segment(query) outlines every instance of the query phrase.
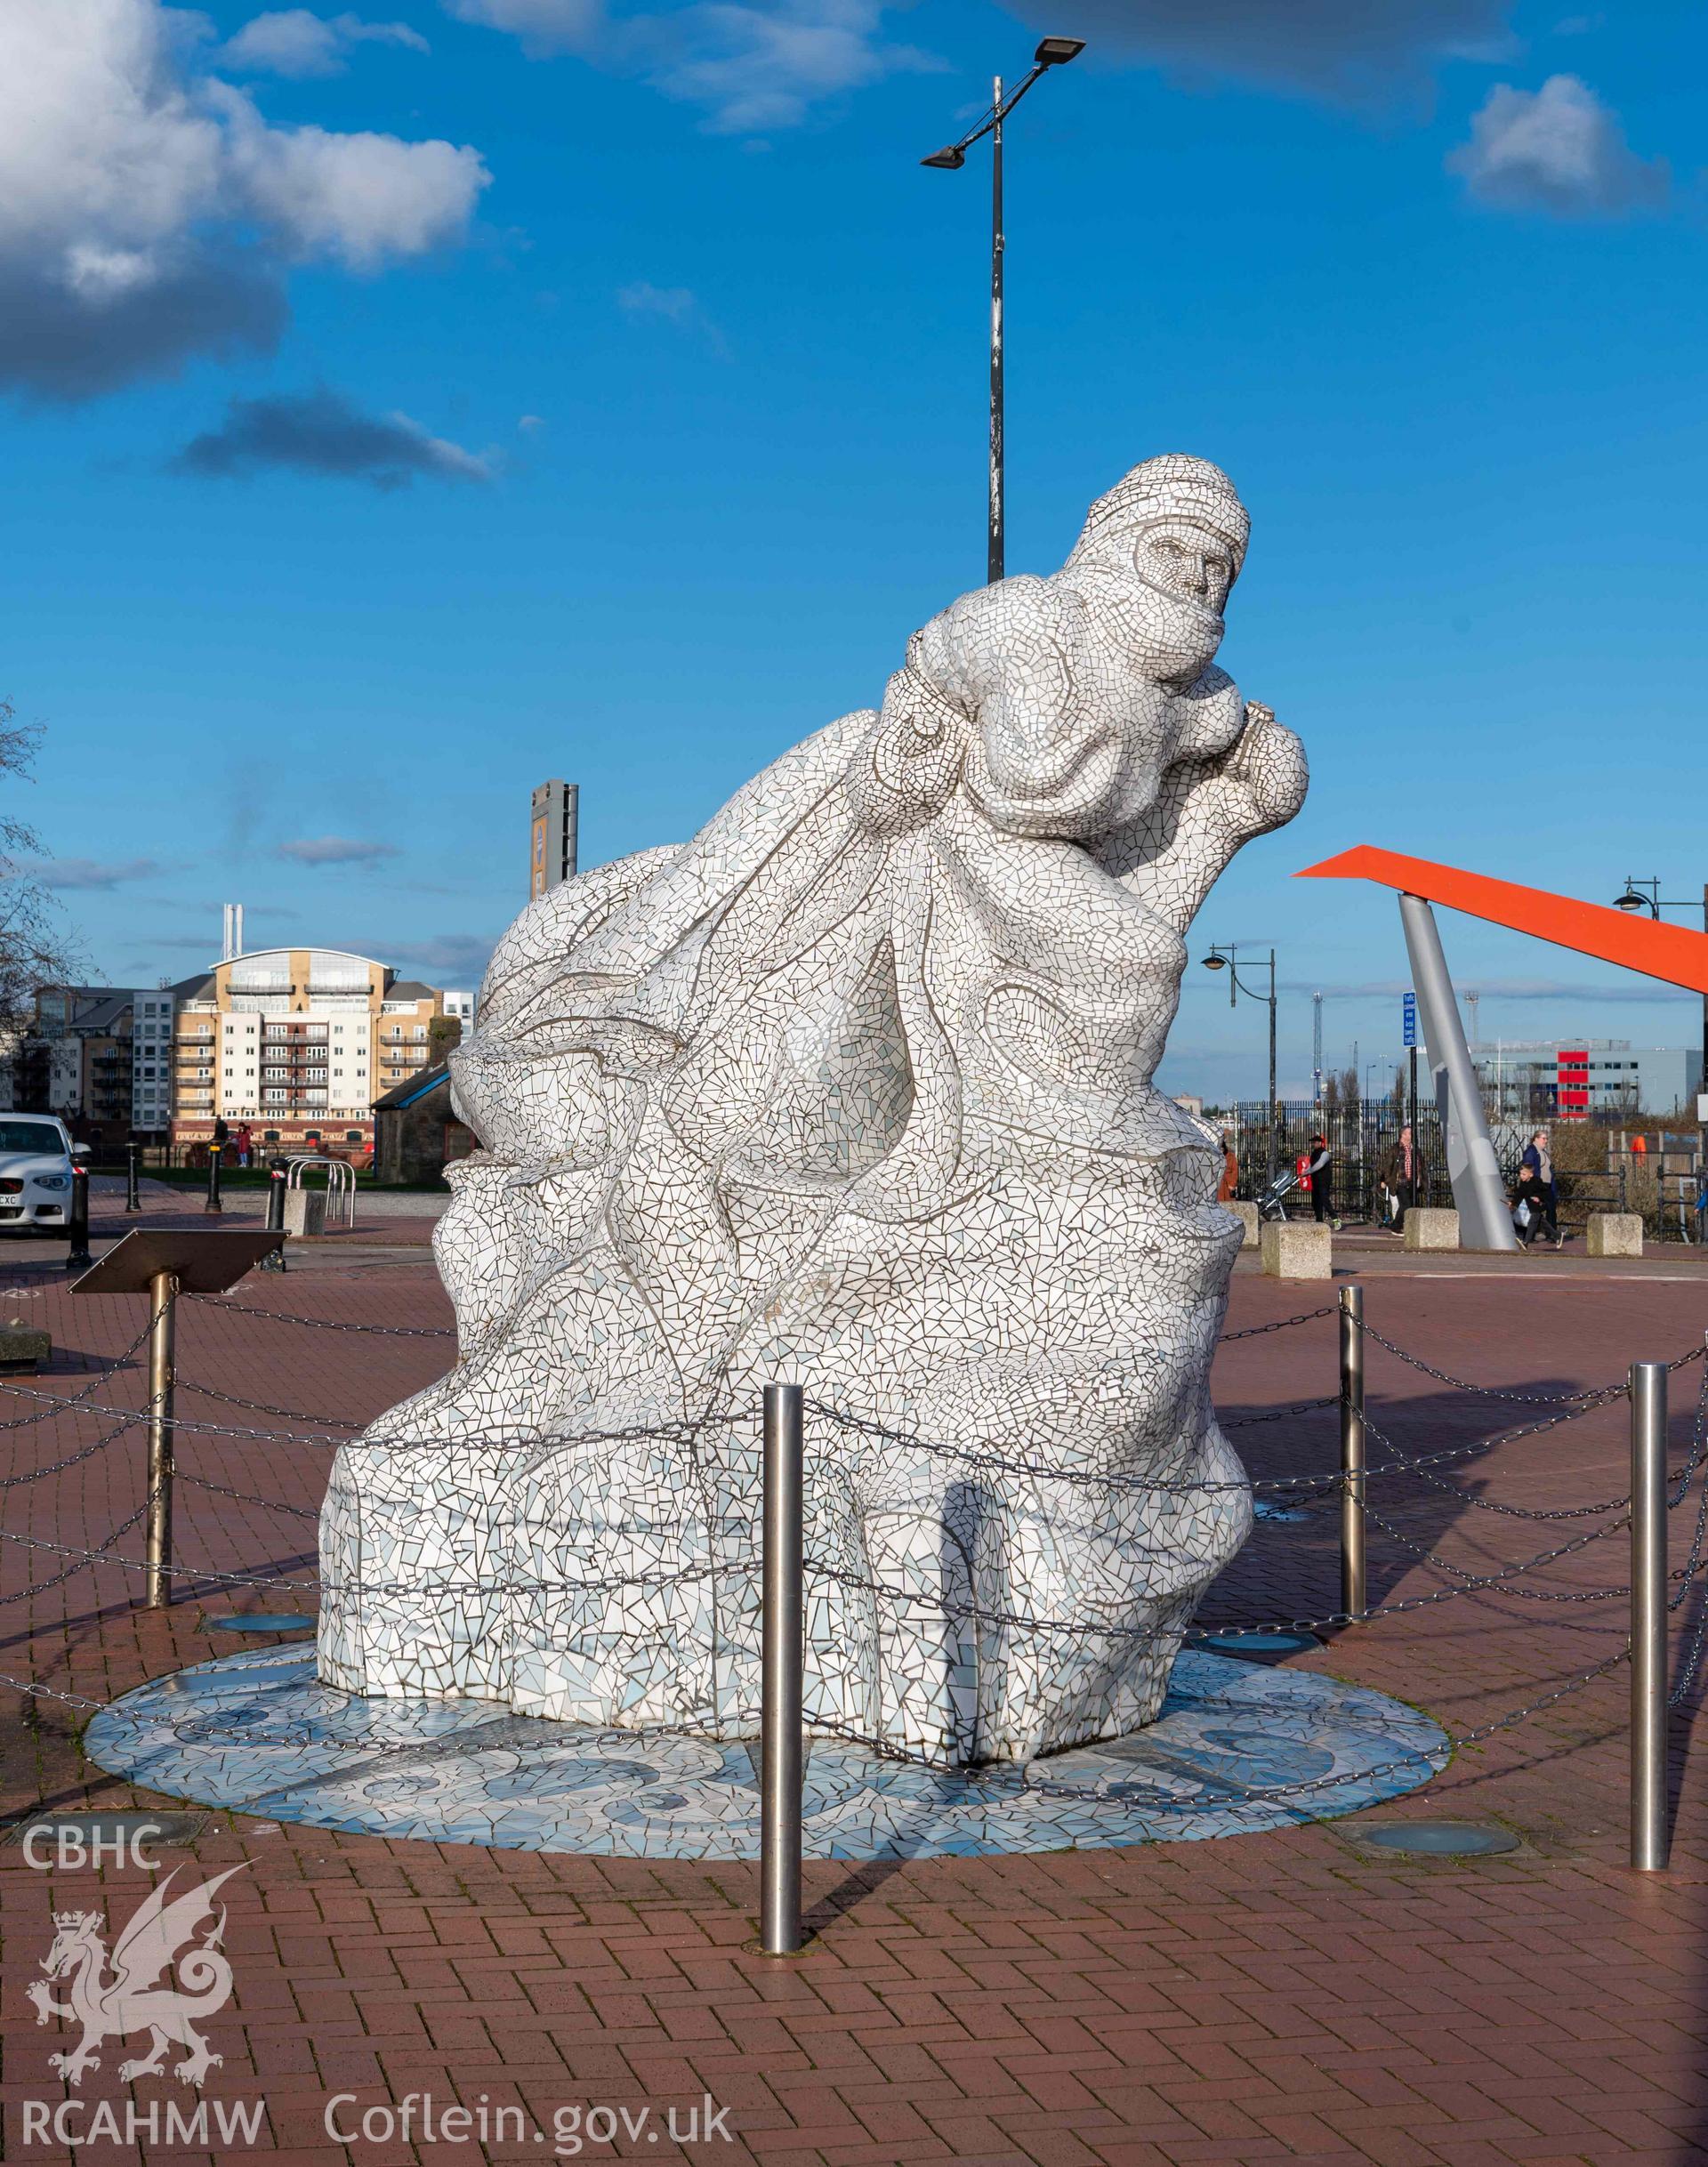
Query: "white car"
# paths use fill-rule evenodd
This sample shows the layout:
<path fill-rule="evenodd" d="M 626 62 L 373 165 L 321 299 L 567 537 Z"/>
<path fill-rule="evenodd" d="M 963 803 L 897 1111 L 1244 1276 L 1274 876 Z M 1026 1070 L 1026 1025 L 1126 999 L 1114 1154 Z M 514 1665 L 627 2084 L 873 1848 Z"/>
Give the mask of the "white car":
<path fill-rule="evenodd" d="M 68 1130 L 56 1117 L 44 1115 L 0 1114 L 0 1233 L 37 1230 L 63 1231 L 69 1220 L 74 1149 Z M 84 1156 L 84 1148 L 77 1147 L 77 1156 Z"/>

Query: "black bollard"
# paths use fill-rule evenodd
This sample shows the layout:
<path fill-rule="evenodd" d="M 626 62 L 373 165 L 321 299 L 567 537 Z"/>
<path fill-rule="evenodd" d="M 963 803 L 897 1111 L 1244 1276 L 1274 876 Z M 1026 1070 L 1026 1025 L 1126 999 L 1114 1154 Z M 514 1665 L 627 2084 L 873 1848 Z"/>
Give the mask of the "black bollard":
<path fill-rule="evenodd" d="M 133 1138 L 127 1144 L 127 1191 L 125 1210 L 127 1214 L 140 1212 L 141 1208 L 139 1187 L 139 1175 L 141 1147 Z"/>
<path fill-rule="evenodd" d="M 208 1181 L 205 1207 L 205 1213 L 214 1214 L 222 1213 L 221 1180 L 222 1148 L 216 1141 L 211 1141 L 209 1148 Z"/>
<path fill-rule="evenodd" d="M 68 1270 L 86 1269 L 93 1262 L 89 1244 L 89 1174 L 86 1165 L 74 1162 L 71 1176 L 70 1208 L 68 1229 L 70 1248 L 65 1263 Z"/>
<path fill-rule="evenodd" d="M 285 1193 L 287 1180 L 287 1166 L 282 1159 L 275 1157 L 269 1164 L 270 1180 L 267 1204 L 266 1228 L 269 1232 L 284 1233 Z M 261 1266 L 262 1270 L 283 1271 L 286 1269 L 283 1245 L 263 1258 Z"/>

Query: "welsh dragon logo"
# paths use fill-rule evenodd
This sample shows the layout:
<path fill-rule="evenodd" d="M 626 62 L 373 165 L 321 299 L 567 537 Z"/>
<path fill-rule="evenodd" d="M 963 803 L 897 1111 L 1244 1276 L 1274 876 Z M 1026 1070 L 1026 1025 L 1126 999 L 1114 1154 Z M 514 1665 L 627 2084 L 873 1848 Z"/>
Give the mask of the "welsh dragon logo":
<path fill-rule="evenodd" d="M 54 1913 L 56 1937 L 41 1965 L 45 1976 L 27 1989 L 43 2026 L 53 2016 L 82 2024 L 84 2036 L 74 2050 L 50 2057 L 50 2066 L 74 2086 L 101 2061 L 95 2050 L 102 2041 L 147 2030 L 152 2036 L 149 2054 L 120 2064 L 119 2081 L 164 2074 L 164 2060 L 170 2044 L 187 2050 L 172 2072 L 181 2082 L 200 2087 L 210 2069 L 222 2063 L 191 2026 L 217 2013 L 232 1994 L 233 1970 L 220 1946 L 226 1920 L 222 1906 L 206 1935 L 193 1938 L 215 1909 L 214 1893 L 241 1865 L 167 1900 L 177 1866 L 158 1883 L 124 1927 L 109 1954 L 97 1913 Z M 69 2000 L 56 2002 L 46 1982 L 69 1976 Z M 176 1984 L 161 1983 L 161 1975 L 176 1973 Z"/>

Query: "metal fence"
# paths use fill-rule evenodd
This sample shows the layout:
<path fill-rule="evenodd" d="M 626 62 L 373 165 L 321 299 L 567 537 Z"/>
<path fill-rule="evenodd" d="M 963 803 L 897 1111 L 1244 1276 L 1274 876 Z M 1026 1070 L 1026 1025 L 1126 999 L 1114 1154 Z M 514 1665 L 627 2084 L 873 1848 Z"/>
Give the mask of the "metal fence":
<path fill-rule="evenodd" d="M 1378 1191 L 1385 1168 L 1406 1121 L 1389 1100 L 1325 1107 L 1309 1100 L 1277 1101 L 1273 1128 L 1277 1171 L 1309 1155 L 1311 1135 L 1325 1134 L 1332 1155 L 1332 1194 L 1334 1216 L 1347 1220 L 1379 1220 Z M 1204 1117 L 1231 1140 L 1238 1161 L 1237 1195 L 1253 1199 L 1268 1179 L 1270 1127 L 1266 1101 L 1251 1101 Z M 1419 1103 L 1416 1140 L 1422 1161 L 1427 1192 L 1417 1195 L 1418 1204 L 1452 1204 L 1438 1110 L 1433 1103 Z M 1293 1215 L 1309 1215 L 1314 1208 L 1310 1195 L 1296 1191 L 1286 1200 Z"/>
<path fill-rule="evenodd" d="M 1647 1132 L 1648 1152 L 1632 1154 L 1624 1135 L 1609 1133 L 1605 1164 L 1582 1169 L 1556 1164 L 1561 1228 L 1581 1235 L 1591 1212 L 1633 1212 L 1643 1218 L 1646 1238 L 1700 1245 L 1708 1236 L 1708 1182 L 1694 1132 Z M 1386 1100 L 1330 1105 L 1300 1100 L 1277 1102 L 1274 1127 L 1276 1167 L 1280 1171 L 1309 1155 L 1310 1138 L 1320 1132 L 1330 1142 L 1333 1216 L 1344 1220 L 1376 1222 L 1381 1217 L 1379 1193 L 1383 1173 L 1409 1116 Z M 1260 1100 L 1219 1111 L 1206 1109 L 1204 1118 L 1233 1143 L 1238 1162 L 1237 1196 L 1248 1200 L 1261 1192 L 1268 1177 L 1270 1132 L 1266 1102 Z M 1417 1203 L 1451 1207 L 1453 1201 L 1438 1108 L 1420 1100 L 1416 1128 L 1427 1184 Z M 1516 1183 L 1522 1154 L 1535 1124 L 1509 1122 L 1493 1124 L 1492 1140 L 1509 1192 Z M 1293 1217 L 1309 1216 L 1315 1208 L 1310 1194 L 1296 1190 L 1285 1200 Z M 1554 1124 L 1556 1146 L 1562 1143 L 1562 1125 Z"/>

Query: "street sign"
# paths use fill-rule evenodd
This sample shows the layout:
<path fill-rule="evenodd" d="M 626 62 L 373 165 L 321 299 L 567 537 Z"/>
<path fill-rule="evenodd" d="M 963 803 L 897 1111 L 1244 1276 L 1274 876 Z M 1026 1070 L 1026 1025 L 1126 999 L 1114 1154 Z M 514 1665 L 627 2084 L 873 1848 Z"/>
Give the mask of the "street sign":
<path fill-rule="evenodd" d="M 1416 1047 L 1417 1042 L 1415 992 L 1408 991 L 1402 996 L 1403 1044 L 1408 1048 Z"/>

